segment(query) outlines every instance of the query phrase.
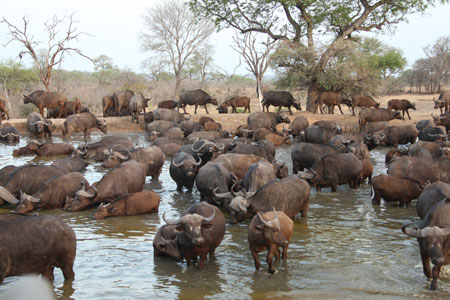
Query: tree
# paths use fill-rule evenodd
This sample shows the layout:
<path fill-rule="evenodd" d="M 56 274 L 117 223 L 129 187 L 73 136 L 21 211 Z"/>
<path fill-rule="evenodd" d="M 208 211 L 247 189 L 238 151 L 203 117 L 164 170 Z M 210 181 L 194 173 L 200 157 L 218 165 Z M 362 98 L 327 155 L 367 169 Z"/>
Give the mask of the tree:
<path fill-rule="evenodd" d="M 146 72 L 146 77 L 152 81 L 153 81 L 155 90 L 158 86 L 158 83 L 167 72 L 168 61 L 163 57 L 159 56 L 155 57 L 152 57 L 148 58 L 142 62 L 141 68 Z"/>
<path fill-rule="evenodd" d="M 118 72 L 118 68 L 113 64 L 112 58 L 107 56 L 108 55 L 101 55 L 99 56 L 93 60 L 95 73 L 93 74 L 98 80 L 99 86 L 103 86 L 107 83 L 106 78 L 113 73 L 117 73 Z"/>
<path fill-rule="evenodd" d="M 80 49 L 68 46 L 72 41 L 78 41 L 79 36 L 86 33 L 79 32 L 75 25 L 77 21 L 73 19 L 73 14 L 68 17 L 60 18 L 54 16 L 52 20 L 44 23 L 44 29 L 48 36 L 47 49 L 39 49 L 40 42 L 36 41 L 32 35 L 28 32 L 29 21 L 27 17 L 23 17 L 23 30 L 11 23 L 4 17 L 1 22 L 7 24 L 9 32 L 10 40 L 3 46 L 6 46 L 12 42 L 17 42 L 21 43 L 24 49 L 19 54 L 20 60 L 26 55 L 30 55 L 33 60 L 36 67 L 38 69 L 40 78 L 46 90 L 48 92 L 53 69 L 59 67 L 64 60 L 65 55 L 71 53 L 77 54 L 92 61 L 89 57 L 82 53 Z M 62 25 L 67 22 L 67 28 L 61 37 L 58 31 Z"/>
<path fill-rule="evenodd" d="M 231 47 L 242 56 L 247 66 L 246 69 L 256 78 L 256 91 L 262 110 L 262 103 L 261 105 L 262 97 L 261 86 L 264 75 L 270 65 L 271 59 L 271 55 L 277 48 L 277 42 L 268 36 L 265 41 L 258 41 L 258 34 L 255 32 L 247 32 L 241 36 L 237 33 L 233 38 L 234 43 Z"/>
<path fill-rule="evenodd" d="M 12 95 L 17 95 L 22 93 L 29 84 L 35 83 L 39 80 L 34 71 L 26 68 L 19 62 L 10 59 L 0 63 L 0 84 L 2 85 L 4 94 L 7 99 Z"/>
<path fill-rule="evenodd" d="M 189 0 L 190 7 L 197 14 L 213 18 L 216 24 L 221 28 L 233 27 L 243 33 L 252 32 L 259 32 L 267 34 L 274 40 L 283 40 L 291 42 L 293 46 L 301 49 L 309 66 L 309 70 L 313 72 L 309 75 L 307 109 L 312 111 L 319 92 L 319 75 L 324 72 L 329 62 L 340 50 L 345 43 L 351 42 L 353 33 L 363 31 L 367 32 L 389 28 L 400 22 L 405 20 L 407 15 L 416 12 L 423 12 L 429 7 L 438 2 L 447 4 L 449 0 L 409 0 L 405 1 L 373 0 L 344 1 L 340 0 L 321 1 L 315 0 L 308 1 L 298 0 L 256 0 L 252 1 L 238 0 Z M 322 43 L 324 47 L 319 46 L 318 41 Z"/>
<path fill-rule="evenodd" d="M 141 34 L 142 44 L 143 51 L 156 51 L 168 57 L 176 77 L 175 98 L 178 100 L 180 96 L 182 76 L 183 69 L 187 61 L 198 47 L 200 47 L 204 42 L 214 31 L 214 25 L 208 18 L 200 18 L 191 13 L 188 8 L 183 2 L 175 0 L 169 0 L 159 5 L 157 5 L 153 9 L 148 9 L 147 14 L 143 18 L 147 32 Z"/>
<path fill-rule="evenodd" d="M 193 74 L 198 75 L 201 83 L 201 89 L 205 89 L 206 81 L 207 77 L 214 65 L 213 63 L 214 59 L 213 60 L 214 50 L 212 44 L 205 43 L 200 47 L 194 50 L 192 57 L 188 61 L 189 73 Z"/>
<path fill-rule="evenodd" d="M 430 92 L 434 92 L 437 88 L 437 92 L 441 92 L 441 85 L 442 81 L 447 79 L 450 73 L 450 36 L 439 38 L 434 45 L 425 47 L 423 50 L 427 57 L 431 67 L 433 76 L 433 88 Z"/>

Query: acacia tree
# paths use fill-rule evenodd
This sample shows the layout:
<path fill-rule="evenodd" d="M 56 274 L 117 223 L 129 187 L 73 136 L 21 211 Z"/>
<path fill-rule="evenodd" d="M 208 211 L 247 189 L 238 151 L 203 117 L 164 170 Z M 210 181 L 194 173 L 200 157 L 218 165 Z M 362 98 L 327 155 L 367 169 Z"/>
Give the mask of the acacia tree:
<path fill-rule="evenodd" d="M 214 25 L 208 18 L 200 18 L 194 15 L 183 2 L 176 0 L 169 0 L 148 10 L 147 13 L 143 18 L 147 31 L 141 34 L 142 44 L 143 51 L 148 51 L 152 50 L 164 55 L 168 56 L 176 78 L 175 97 L 179 101 L 181 88 L 182 74 L 184 68 L 187 60 L 194 52 L 214 31 Z"/>
<path fill-rule="evenodd" d="M 198 75 L 201 83 L 201 89 L 205 89 L 206 80 L 211 71 L 214 66 L 213 61 L 214 50 L 212 45 L 208 43 L 202 44 L 202 46 L 195 50 L 192 56 L 188 61 L 189 67 L 190 68 L 189 72 Z"/>
<path fill-rule="evenodd" d="M 265 41 L 259 41 L 257 32 L 248 32 L 242 35 L 236 34 L 233 38 L 234 43 L 231 47 L 242 56 L 247 66 L 246 69 L 256 78 L 256 92 L 261 106 L 262 97 L 261 86 L 264 75 L 270 65 L 271 59 L 271 55 L 277 48 L 277 41 L 272 39 L 268 35 Z"/>
<path fill-rule="evenodd" d="M 79 32 L 75 25 L 77 21 L 73 19 L 73 13 L 68 17 L 59 18 L 55 15 L 52 20 L 44 23 L 44 31 L 48 34 L 47 48 L 43 49 L 38 48 L 41 42 L 34 40 L 34 37 L 28 32 L 29 20 L 27 17 L 23 16 L 23 29 L 9 22 L 4 16 L 1 22 L 7 24 L 10 38 L 4 46 L 6 46 L 12 42 L 17 42 L 21 43 L 24 49 L 18 55 L 21 60 L 26 55 L 30 55 L 33 60 L 35 65 L 39 72 L 39 76 L 44 86 L 46 91 L 49 91 L 49 87 L 53 69 L 59 67 L 63 61 L 66 53 L 74 53 L 79 55 L 92 61 L 89 57 L 84 54 L 77 48 L 68 46 L 71 42 L 78 41 L 79 36 L 87 33 Z M 67 22 L 67 30 L 61 30 L 65 33 L 60 35 L 58 30 Z"/>
<path fill-rule="evenodd" d="M 110 74 L 115 73 L 119 70 L 118 69 L 113 63 L 113 61 L 111 57 L 102 54 L 93 60 L 95 73 L 94 72 L 94 77 L 98 78 L 98 83 L 100 87 L 106 84 L 108 75 L 112 75 Z"/>
<path fill-rule="evenodd" d="M 305 58 L 311 72 L 309 77 L 307 110 L 312 110 L 319 93 L 319 75 L 324 72 L 329 61 L 344 44 L 352 40 L 352 34 L 356 32 L 388 29 L 392 26 L 406 19 L 406 15 L 417 12 L 424 12 L 428 7 L 438 3 L 448 3 L 450 0 L 408 0 L 402 1 L 380 0 L 356 0 L 350 1 L 334 0 L 326 1 L 312 0 L 308 1 L 300 0 L 275 0 L 271 1 L 263 0 L 189 0 L 191 9 L 201 15 L 211 17 L 220 28 L 232 27 L 243 33 L 252 32 L 260 32 L 268 35 L 275 40 L 285 40 L 291 42 L 294 47 L 301 48 L 303 53 L 308 54 Z M 319 47 L 318 42 L 326 43 L 324 47 Z"/>

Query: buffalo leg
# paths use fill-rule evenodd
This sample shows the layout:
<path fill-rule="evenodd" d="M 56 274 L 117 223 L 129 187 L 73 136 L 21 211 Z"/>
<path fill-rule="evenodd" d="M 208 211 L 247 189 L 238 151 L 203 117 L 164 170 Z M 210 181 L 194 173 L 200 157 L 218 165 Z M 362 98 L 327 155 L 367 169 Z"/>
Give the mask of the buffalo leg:
<path fill-rule="evenodd" d="M 289 104 L 288 109 L 291 116 L 292 114 L 292 113 L 290 105 Z"/>
<path fill-rule="evenodd" d="M 374 194 L 372 200 L 372 204 L 377 205 L 379 205 L 381 201 L 381 193 L 377 190 L 373 189 L 373 185 L 372 187 L 373 191 Z"/>
<path fill-rule="evenodd" d="M 207 254 L 203 254 L 200 256 L 200 260 L 197 266 L 198 269 L 203 269 L 207 256 Z"/>
<path fill-rule="evenodd" d="M 287 255 L 289 243 L 287 245 L 283 247 L 283 251 L 282 256 L 283 260 L 286 260 L 287 259 Z"/>
<path fill-rule="evenodd" d="M 307 217 L 307 213 L 309 205 L 309 201 L 306 201 L 303 205 L 303 206 L 300 212 L 302 217 L 302 218 L 306 218 Z"/>
<path fill-rule="evenodd" d="M 432 278 L 432 275 L 430 265 L 430 258 L 421 248 L 420 250 L 420 254 L 423 266 L 423 270 L 424 274 L 427 278 Z"/>
<path fill-rule="evenodd" d="M 254 259 L 255 269 L 258 270 L 259 270 L 260 266 L 260 262 L 259 258 L 258 253 L 256 250 L 252 249 L 251 248 L 251 253 Z"/>
<path fill-rule="evenodd" d="M 232 105 L 232 113 L 237 113 L 236 106 L 234 105 Z"/>
<path fill-rule="evenodd" d="M 341 108 L 340 104 L 337 105 L 342 115 L 343 114 L 344 114 Z"/>
<path fill-rule="evenodd" d="M 281 109 L 281 105 L 279 105 L 278 109 L 278 113 L 280 113 Z"/>
<path fill-rule="evenodd" d="M 197 114 L 197 110 L 198 104 L 195 104 L 195 109 L 194 114 Z"/>
<path fill-rule="evenodd" d="M 274 245 L 270 245 L 272 246 L 269 248 L 268 254 L 266 260 L 267 264 L 268 262 L 269 269 L 269 273 L 274 274 L 276 270 L 273 265 L 273 257 L 277 249 L 274 249 L 278 246 Z"/>
<path fill-rule="evenodd" d="M 209 114 L 208 110 L 207 109 L 207 104 L 205 104 L 204 107 L 207 114 Z"/>
<path fill-rule="evenodd" d="M 337 190 L 337 183 L 332 183 L 331 186 L 332 192 L 336 192 Z"/>
<path fill-rule="evenodd" d="M 50 267 L 42 273 L 42 276 L 46 278 L 50 281 L 53 281 L 54 279 L 54 267 Z"/>
<path fill-rule="evenodd" d="M 442 266 L 435 265 L 432 270 L 432 281 L 430 286 L 430 290 L 435 290 L 439 287 L 438 286 L 437 280 L 438 280 L 441 267 Z"/>
<path fill-rule="evenodd" d="M 356 106 L 352 105 L 352 115 L 355 115 L 355 107 Z"/>
<path fill-rule="evenodd" d="M 408 109 L 407 108 L 406 112 L 408 116 L 408 117 L 411 121 L 411 117 L 410 117 Z"/>
<path fill-rule="evenodd" d="M 44 108 L 41 106 L 39 106 L 39 111 L 43 118 L 44 117 L 45 118 L 44 114 L 43 113 Z"/>

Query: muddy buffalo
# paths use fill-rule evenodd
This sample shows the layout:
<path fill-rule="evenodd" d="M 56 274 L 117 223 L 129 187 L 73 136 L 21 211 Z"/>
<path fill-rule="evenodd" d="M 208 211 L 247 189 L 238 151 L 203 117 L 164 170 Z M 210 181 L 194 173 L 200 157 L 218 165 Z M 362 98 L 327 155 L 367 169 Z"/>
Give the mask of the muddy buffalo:
<path fill-rule="evenodd" d="M 124 195 L 113 201 L 109 203 L 101 203 L 94 214 L 95 219 L 101 219 L 109 217 L 122 216 L 131 216 L 143 214 L 152 213 L 158 212 L 158 208 L 160 203 L 160 196 L 156 193 L 152 191 L 141 191 L 143 192 L 138 192 L 127 195 Z"/>
<path fill-rule="evenodd" d="M 32 112 L 27 118 L 26 127 L 32 138 L 34 138 L 51 137 L 52 129 L 52 121 L 47 119 L 44 119 L 39 113 L 35 112 Z"/>
<path fill-rule="evenodd" d="M 76 115 L 72 115 L 68 117 L 65 121 L 62 129 L 62 133 L 65 138 L 69 138 L 73 132 L 83 132 L 84 136 L 84 140 L 87 140 L 87 138 L 90 138 L 90 133 L 93 128 L 97 128 L 101 131 L 106 134 L 107 132 L 106 121 L 102 121 L 98 119 L 95 115 L 89 112 L 84 112 L 86 113 L 81 113 Z"/>

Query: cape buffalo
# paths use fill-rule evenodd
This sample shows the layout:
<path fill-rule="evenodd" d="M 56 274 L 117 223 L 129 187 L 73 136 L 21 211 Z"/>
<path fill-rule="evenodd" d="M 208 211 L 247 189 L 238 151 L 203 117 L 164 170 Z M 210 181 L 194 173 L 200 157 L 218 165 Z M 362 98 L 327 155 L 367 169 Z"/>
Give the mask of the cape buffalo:
<path fill-rule="evenodd" d="M 82 109 L 82 105 L 80 99 L 76 97 L 70 101 L 66 101 L 66 112 L 64 116 L 67 117 L 67 116 L 80 113 Z M 56 108 L 51 108 L 47 109 L 47 118 L 56 118 L 58 117 L 60 113 L 60 108 L 58 107 L 54 107 Z"/>
<path fill-rule="evenodd" d="M 5 219 L 0 219 L 0 226 L 2 229 L 0 232 L 0 254 L 0 284 L 6 277 L 23 275 L 33 273 L 40 274 L 53 282 L 54 276 L 53 272 L 55 267 L 59 267 L 62 271 L 65 280 L 73 280 L 75 275 L 73 270 L 73 266 L 76 254 L 76 236 L 74 231 L 57 216 L 47 215 L 43 216 L 29 216 L 13 217 Z"/>
<path fill-rule="evenodd" d="M 187 188 L 189 192 L 192 191 L 196 175 L 197 175 L 198 169 L 201 163 L 201 158 L 198 162 L 191 154 L 184 152 L 179 152 L 172 158 L 169 170 L 170 175 L 172 179 L 176 182 L 177 186 L 177 191 L 182 191 L 183 186 Z"/>
<path fill-rule="evenodd" d="M 1 113 L 6 114 L 6 118 L 7 120 L 10 119 L 8 111 L 6 107 L 6 102 L 7 102 L 4 98 L 0 97 L 0 112 Z M 0 120 L 2 117 L 2 115 L 0 114 Z"/>
<path fill-rule="evenodd" d="M 439 202 L 430 209 L 423 220 L 418 226 L 414 224 L 409 224 L 402 227 L 402 231 L 409 236 L 416 237 L 419 244 L 421 257 L 423 266 L 423 271 L 426 277 L 432 279 L 430 286 L 430 290 L 436 290 L 438 287 L 437 279 L 438 280 L 441 267 L 448 264 L 450 260 L 450 200 L 447 198 Z M 432 271 L 430 267 L 430 260 L 434 266 Z"/>
<path fill-rule="evenodd" d="M 125 115 L 129 115 L 129 109 L 128 111 L 129 103 L 130 99 L 134 96 L 134 92 L 130 90 L 126 90 L 124 91 L 120 91 L 114 92 L 112 96 L 114 100 L 115 111 L 116 115 L 117 116 L 121 117 L 124 110 L 126 112 Z"/>
<path fill-rule="evenodd" d="M 330 114 L 334 114 L 334 107 L 337 105 L 342 115 L 343 114 L 342 107 L 341 109 L 341 104 L 345 102 L 346 103 L 350 106 L 351 106 L 350 102 L 343 98 L 343 96 L 338 93 L 332 92 L 324 92 L 320 94 L 314 110 L 314 114 L 318 111 L 317 110 L 318 107 L 322 115 L 323 113 L 323 109 L 321 108 L 325 105 L 329 108 L 328 111 Z"/>
<path fill-rule="evenodd" d="M 136 123 L 139 124 L 139 118 L 138 118 L 141 111 L 145 114 L 145 110 L 149 101 L 152 99 L 148 98 L 145 98 L 142 93 L 135 93 L 131 98 L 129 101 L 128 109 L 132 116 L 132 121 L 131 119 L 132 124 L 136 119 Z"/>
<path fill-rule="evenodd" d="M 232 113 L 237 113 L 236 107 L 244 107 L 244 109 L 243 113 L 245 113 L 248 111 L 249 114 L 250 112 L 250 98 L 249 98 L 245 96 L 242 96 L 238 97 L 233 97 L 225 101 L 220 105 L 224 107 L 231 106 L 232 108 Z"/>
<path fill-rule="evenodd" d="M 435 126 L 443 126 L 445 127 L 445 131 L 448 132 L 450 129 L 450 115 L 449 113 L 445 113 L 445 114 L 438 116 L 436 116 L 432 115 L 434 123 L 437 125 Z"/>
<path fill-rule="evenodd" d="M 375 108 L 379 108 L 380 104 L 381 103 L 377 103 L 373 98 L 369 96 L 359 95 L 355 95 L 353 96 L 352 97 L 352 114 L 355 115 L 355 107 L 366 108 L 374 107 Z"/>
<path fill-rule="evenodd" d="M 409 100 L 405 99 L 392 99 L 388 101 L 388 108 L 389 110 L 393 110 L 402 111 L 402 118 L 404 121 L 405 117 L 404 119 L 405 112 L 406 112 L 409 119 L 411 119 L 408 109 L 411 109 L 416 110 L 416 108 L 415 103 L 411 103 Z"/>
<path fill-rule="evenodd" d="M 178 110 L 181 106 L 183 108 L 185 115 L 186 113 L 186 109 L 185 109 L 187 105 L 195 105 L 195 110 L 194 112 L 196 115 L 197 111 L 197 107 L 200 105 L 204 106 L 206 112 L 208 115 L 207 104 L 209 103 L 214 105 L 218 105 L 218 103 L 216 99 L 211 97 L 209 94 L 204 91 L 200 89 L 196 89 L 198 90 L 191 90 L 181 93 L 179 102 L 178 103 Z"/>
<path fill-rule="evenodd" d="M 157 108 L 173 109 L 177 107 L 178 106 L 178 102 L 174 100 L 163 100 L 158 103 Z"/>
<path fill-rule="evenodd" d="M 20 141 L 20 134 L 19 130 L 15 127 L 11 125 L 7 124 L 2 124 L 0 130 L 0 140 L 5 141 L 6 141 L 9 143 L 16 143 Z"/>
<path fill-rule="evenodd" d="M 300 143 L 291 150 L 291 156 L 293 167 L 293 175 L 299 172 L 312 167 L 316 161 L 317 161 L 323 156 L 329 154 L 336 153 L 340 153 L 341 149 L 328 145 L 317 144 L 305 143 Z"/>
<path fill-rule="evenodd" d="M 109 203 L 101 203 L 94 214 L 95 219 L 101 219 L 109 217 L 118 216 L 131 216 L 143 214 L 152 213 L 158 212 L 158 208 L 160 203 L 160 196 L 156 192 L 152 191 L 140 191 L 142 192 L 131 193 L 133 194 L 124 195 L 113 201 Z"/>
<path fill-rule="evenodd" d="M 224 237 L 226 228 L 224 215 L 218 208 L 205 202 L 202 202 L 191 206 L 183 212 L 178 220 L 174 221 L 170 221 L 165 218 L 165 214 L 163 214 L 163 220 L 169 225 L 176 226 L 177 231 L 175 240 L 182 257 L 184 257 L 188 266 L 197 261 L 199 256 L 198 269 L 202 269 L 205 263 L 208 254 L 213 255 L 215 250 L 220 244 Z"/>
<path fill-rule="evenodd" d="M 294 137 L 300 136 L 301 132 L 304 132 L 309 125 L 308 119 L 302 116 L 297 116 L 290 124 L 288 129 L 283 129 L 285 130 Z"/>
<path fill-rule="evenodd" d="M 177 226 L 165 224 L 159 228 L 153 240 L 154 256 L 166 256 L 171 257 L 178 261 L 182 261 L 183 258 L 178 247 L 176 238 L 178 233 Z"/>
<path fill-rule="evenodd" d="M 359 125 L 361 130 L 364 127 L 367 122 L 373 122 L 388 121 L 394 119 L 401 119 L 401 115 L 399 111 L 391 111 L 385 108 L 372 108 L 370 109 L 362 109 L 359 114 Z"/>
<path fill-rule="evenodd" d="M 238 179 L 221 164 L 213 162 L 209 162 L 200 168 L 195 179 L 195 183 L 199 192 L 200 192 L 201 197 L 209 202 L 213 203 L 214 197 L 214 191 L 220 193 L 224 193 L 229 192 L 233 184 L 238 182 Z"/>
<path fill-rule="evenodd" d="M 324 127 L 320 127 L 315 125 L 310 125 L 305 131 L 306 137 L 306 141 L 310 143 L 323 144 L 328 144 L 329 140 L 334 136 L 338 134 L 342 134 L 343 130 L 337 125 L 331 128 Z"/>
<path fill-rule="evenodd" d="M 429 210 L 437 203 L 445 199 L 446 198 L 450 198 L 450 184 L 439 181 L 435 182 L 430 184 L 427 184 L 418 198 L 416 204 L 416 209 L 418 216 L 422 219 L 424 219 Z"/>
<path fill-rule="evenodd" d="M 76 115 L 72 115 L 68 117 L 65 121 L 62 129 L 62 133 L 65 139 L 70 137 L 73 132 L 83 132 L 85 141 L 90 137 L 90 133 L 92 128 L 97 128 L 101 131 L 106 134 L 107 132 L 106 121 L 101 121 L 93 114 L 89 112 L 84 112 L 86 113 L 81 113 Z"/>
<path fill-rule="evenodd" d="M 437 101 L 433 97 L 433 101 L 435 104 L 434 109 L 440 109 L 440 113 L 443 114 L 443 112 L 447 113 L 450 103 L 450 92 L 448 91 L 444 92 L 440 93 L 440 94 Z"/>
<path fill-rule="evenodd" d="M 35 140 L 31 140 L 26 147 L 22 147 L 26 149 L 19 149 L 19 153 L 27 153 L 31 152 L 37 156 L 51 156 L 66 155 L 70 155 L 76 150 L 72 144 L 64 143 L 52 143 L 48 142 L 44 143 L 41 143 Z"/>
<path fill-rule="evenodd" d="M 154 110 L 152 114 L 153 114 L 153 119 L 156 120 L 160 120 L 171 121 L 179 124 L 180 123 L 186 119 L 184 116 L 177 111 L 170 109 L 163 108 L 159 108 L 155 110 Z"/>
<path fill-rule="evenodd" d="M 37 90 L 28 95 L 24 95 L 24 104 L 31 103 L 37 106 L 42 117 L 44 117 L 43 110 L 45 108 L 53 108 L 59 106 L 60 110 L 58 118 L 60 118 L 64 115 L 66 115 L 66 96 L 58 92 L 48 92 L 41 90 Z"/>
<path fill-rule="evenodd" d="M 291 122 L 286 115 L 272 112 L 253 112 L 247 117 L 248 130 L 254 130 L 258 128 L 267 128 L 276 131 L 277 124 L 282 123 L 291 123 Z"/>
<path fill-rule="evenodd" d="M 275 269 L 273 265 L 273 256 L 275 255 L 277 259 L 280 259 L 279 246 L 283 249 L 282 257 L 286 262 L 289 242 L 292 234 L 294 225 L 292 219 L 287 216 L 283 211 L 277 211 L 274 209 L 273 211 L 263 212 L 259 212 L 253 217 L 248 230 L 248 238 L 250 250 L 254 259 L 255 267 L 258 271 L 260 267 L 260 261 L 257 253 L 267 250 L 268 252 L 266 260 L 269 267 L 269 273 L 275 273 Z"/>
<path fill-rule="evenodd" d="M 372 178 L 372 189 L 373 187 L 372 203 L 379 205 L 382 197 L 386 202 L 395 201 L 399 201 L 399 207 L 408 206 L 412 200 L 418 198 L 421 193 L 424 187 L 419 183 L 413 180 L 406 178 L 400 178 L 388 175 L 380 174 Z"/>
<path fill-rule="evenodd" d="M 47 137 L 47 134 L 50 138 L 51 137 L 52 129 L 52 121 L 47 119 L 44 119 L 39 113 L 35 112 L 32 112 L 27 118 L 26 127 L 32 138 L 38 138 Z"/>
<path fill-rule="evenodd" d="M 103 117 L 115 116 L 115 107 L 114 100 L 113 96 L 107 95 L 102 98 L 102 103 Z"/>
<path fill-rule="evenodd" d="M 301 111 L 301 104 L 295 102 L 295 100 L 291 93 L 286 91 L 268 91 L 263 93 L 263 99 L 261 103 L 263 108 L 263 112 L 265 111 L 269 112 L 269 106 L 272 105 L 276 107 L 276 106 L 280 107 L 278 109 L 278 113 L 280 113 L 281 107 L 288 107 L 288 108 L 290 115 L 292 115 L 291 106 L 293 106 L 299 111 Z"/>

